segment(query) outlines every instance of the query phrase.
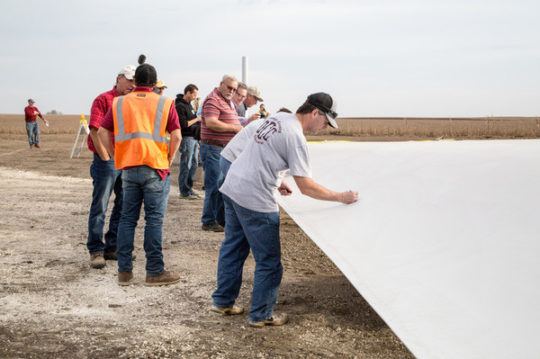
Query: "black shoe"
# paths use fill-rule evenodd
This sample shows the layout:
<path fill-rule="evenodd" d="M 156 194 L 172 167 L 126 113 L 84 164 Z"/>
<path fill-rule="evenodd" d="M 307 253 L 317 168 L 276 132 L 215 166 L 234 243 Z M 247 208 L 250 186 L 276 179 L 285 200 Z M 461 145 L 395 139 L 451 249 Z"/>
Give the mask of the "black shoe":
<path fill-rule="evenodd" d="M 107 260 L 117 260 L 116 251 L 112 252 L 105 252 L 104 255 L 104 259 Z M 132 253 L 132 260 L 135 260 L 136 256 L 136 254 L 134 253 Z"/>
<path fill-rule="evenodd" d="M 209 223 L 207 224 L 203 223 L 202 226 L 202 230 L 207 231 L 220 232 L 224 232 L 224 227 L 216 223 Z"/>

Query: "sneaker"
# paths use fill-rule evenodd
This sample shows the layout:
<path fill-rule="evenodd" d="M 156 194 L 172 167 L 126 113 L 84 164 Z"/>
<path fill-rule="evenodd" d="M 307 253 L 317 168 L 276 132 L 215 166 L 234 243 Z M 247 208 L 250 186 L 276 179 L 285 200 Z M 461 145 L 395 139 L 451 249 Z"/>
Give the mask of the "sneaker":
<path fill-rule="evenodd" d="M 118 272 L 118 285 L 123 286 L 127 286 L 131 284 L 133 277 L 133 272 L 131 271 L 127 271 L 129 272 Z"/>
<path fill-rule="evenodd" d="M 106 264 L 105 259 L 103 253 L 94 253 L 90 255 L 90 265 L 92 268 L 99 269 L 105 267 Z"/>
<path fill-rule="evenodd" d="M 40 145 L 39 144 L 35 144 L 36 149 L 37 148 L 40 148 Z"/>
<path fill-rule="evenodd" d="M 249 321 L 249 325 L 253 327 L 258 327 L 258 328 L 266 326 L 266 325 L 271 326 L 280 326 L 286 324 L 288 321 L 288 315 L 285 313 L 280 313 L 278 314 L 274 313 L 272 317 L 263 321 L 253 322 L 254 321 Z"/>
<path fill-rule="evenodd" d="M 199 199 L 200 198 L 195 195 L 191 194 L 186 196 L 180 195 L 179 197 L 180 199 L 184 199 L 191 200 Z"/>
<path fill-rule="evenodd" d="M 191 194 L 199 198 L 203 197 L 202 196 L 201 193 L 200 193 L 197 191 L 193 189 L 191 190 Z"/>
<path fill-rule="evenodd" d="M 180 281 L 180 277 L 178 274 L 167 271 L 164 271 L 163 273 L 158 276 L 152 277 L 147 276 L 146 279 L 145 285 L 148 286 L 159 286 L 168 285 L 176 283 Z"/>
<path fill-rule="evenodd" d="M 112 252 L 105 252 L 104 255 L 104 259 L 107 260 L 117 260 L 116 251 Z M 132 253 L 132 260 L 135 260 L 136 258 L 136 254 L 134 253 Z"/>
<path fill-rule="evenodd" d="M 220 232 L 224 232 L 224 227 L 216 223 L 203 223 L 202 226 L 202 230 L 207 231 Z"/>
<path fill-rule="evenodd" d="M 244 308 L 234 305 L 231 307 L 219 307 L 215 305 L 211 305 L 210 311 L 218 313 L 222 315 L 238 315 L 243 313 L 244 312 Z"/>

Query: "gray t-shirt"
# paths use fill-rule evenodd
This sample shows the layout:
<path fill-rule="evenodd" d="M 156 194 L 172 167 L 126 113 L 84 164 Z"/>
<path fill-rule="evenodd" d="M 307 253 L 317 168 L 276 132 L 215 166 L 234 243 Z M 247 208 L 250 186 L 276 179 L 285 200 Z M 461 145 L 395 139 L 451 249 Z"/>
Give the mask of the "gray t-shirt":
<path fill-rule="evenodd" d="M 249 141 L 253 136 L 258 128 L 266 119 L 258 119 L 250 123 L 241 131 L 236 135 L 233 138 L 221 152 L 221 156 L 228 160 L 229 162 L 233 163 L 247 145 Z"/>
<path fill-rule="evenodd" d="M 241 206 L 254 211 L 266 213 L 279 211 L 276 198 L 278 194 L 276 190 L 280 183 L 279 172 L 289 169 L 292 176 L 305 177 L 312 177 L 309 157 L 306 139 L 303 134 L 301 125 L 295 114 L 278 113 L 266 119 L 262 119 L 254 134 L 249 138 L 246 147 L 233 162 L 230 168 L 224 183 L 219 190 Z"/>
<path fill-rule="evenodd" d="M 239 117 L 246 117 L 245 115 L 247 107 L 246 106 L 243 101 L 236 109 L 237 113 Z"/>

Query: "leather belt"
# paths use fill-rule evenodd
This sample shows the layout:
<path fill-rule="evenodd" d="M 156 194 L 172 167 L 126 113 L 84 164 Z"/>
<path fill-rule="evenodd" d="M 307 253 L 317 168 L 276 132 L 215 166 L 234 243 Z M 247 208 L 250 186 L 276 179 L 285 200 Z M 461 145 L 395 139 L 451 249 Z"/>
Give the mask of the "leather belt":
<path fill-rule="evenodd" d="M 201 142 L 210 145 L 212 145 L 220 147 L 225 147 L 226 145 L 216 140 L 208 139 L 201 139 Z"/>

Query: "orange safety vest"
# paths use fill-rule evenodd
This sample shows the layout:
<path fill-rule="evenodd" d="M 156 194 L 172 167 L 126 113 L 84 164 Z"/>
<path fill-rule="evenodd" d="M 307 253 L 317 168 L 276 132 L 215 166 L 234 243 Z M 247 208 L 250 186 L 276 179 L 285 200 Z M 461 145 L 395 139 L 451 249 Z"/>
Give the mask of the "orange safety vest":
<path fill-rule="evenodd" d="M 158 95 L 153 92 L 133 92 L 125 96 L 121 96 L 114 99 L 112 109 L 114 124 L 115 146 L 115 169 L 145 165 L 155 169 L 169 169 L 168 152 L 168 146 L 166 134 L 166 128 L 171 106 L 173 99 Z"/>

